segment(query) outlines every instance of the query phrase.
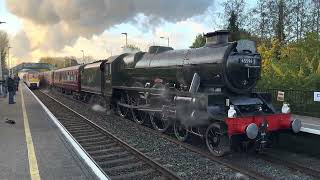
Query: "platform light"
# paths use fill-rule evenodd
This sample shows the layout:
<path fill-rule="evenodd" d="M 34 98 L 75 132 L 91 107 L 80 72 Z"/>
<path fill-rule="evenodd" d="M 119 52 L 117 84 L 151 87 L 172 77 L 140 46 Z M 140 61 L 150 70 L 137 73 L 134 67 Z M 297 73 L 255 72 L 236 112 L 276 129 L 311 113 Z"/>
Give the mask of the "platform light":
<path fill-rule="evenodd" d="M 230 105 L 230 107 L 228 111 L 228 118 L 236 118 L 237 115 L 236 110 L 235 110 L 233 105 Z"/>
<path fill-rule="evenodd" d="M 290 105 L 288 103 L 284 102 L 282 107 L 281 112 L 286 114 L 289 113 L 290 113 Z"/>

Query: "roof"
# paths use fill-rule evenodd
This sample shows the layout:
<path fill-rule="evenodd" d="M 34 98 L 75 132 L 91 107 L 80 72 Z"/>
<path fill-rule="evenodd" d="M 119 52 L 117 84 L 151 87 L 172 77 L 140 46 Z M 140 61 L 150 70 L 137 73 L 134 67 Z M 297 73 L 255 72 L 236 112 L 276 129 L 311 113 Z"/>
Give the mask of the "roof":
<path fill-rule="evenodd" d="M 83 65 L 75 65 L 77 66 L 73 66 L 60 69 L 54 71 L 57 72 L 68 71 L 73 70 L 77 70 Z"/>
<path fill-rule="evenodd" d="M 107 59 L 107 63 L 111 63 L 117 59 L 120 58 L 124 57 L 124 56 L 128 54 L 126 53 L 118 55 L 115 56 L 112 56 Z"/>

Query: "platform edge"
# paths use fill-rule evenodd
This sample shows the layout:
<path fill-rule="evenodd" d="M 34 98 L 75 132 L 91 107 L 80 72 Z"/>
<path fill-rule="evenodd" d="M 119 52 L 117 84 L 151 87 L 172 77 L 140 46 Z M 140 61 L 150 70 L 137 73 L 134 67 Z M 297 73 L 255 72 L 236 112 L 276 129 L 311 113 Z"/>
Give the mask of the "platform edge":
<path fill-rule="evenodd" d="M 88 155 L 82 148 L 67 131 L 58 120 L 51 112 L 40 100 L 27 86 L 25 86 L 27 89 L 39 103 L 44 110 L 59 129 L 76 151 L 78 154 L 84 161 L 92 170 L 93 172 L 99 179 L 104 180 L 110 180 L 110 179 L 96 164 Z"/>

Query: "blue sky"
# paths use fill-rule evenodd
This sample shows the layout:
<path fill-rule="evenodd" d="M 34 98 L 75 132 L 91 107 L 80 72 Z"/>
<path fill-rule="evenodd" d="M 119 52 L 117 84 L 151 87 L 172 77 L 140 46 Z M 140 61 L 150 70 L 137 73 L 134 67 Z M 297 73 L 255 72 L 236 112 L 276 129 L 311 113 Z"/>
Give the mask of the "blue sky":
<path fill-rule="evenodd" d="M 5 5 L 5 0 L 0 0 L 0 21 L 4 21 L 7 23 L 5 24 L 1 24 L 0 26 L 0 30 L 6 31 L 8 33 L 12 35 L 16 34 L 21 28 L 21 22 L 17 17 L 13 15 L 9 12 L 8 11 Z"/>
<path fill-rule="evenodd" d="M 104 58 L 112 53 L 113 54 L 121 53 L 125 40 L 124 36 L 120 34 L 127 31 L 128 35 L 128 43 L 138 45 L 142 50 L 146 50 L 148 46 L 155 44 L 166 45 L 167 41 L 163 39 L 160 39 L 160 36 L 165 36 L 170 38 L 170 45 L 177 49 L 188 48 L 192 43 L 197 34 L 216 30 L 222 27 L 222 22 L 215 17 L 223 9 L 220 5 L 222 1 L 215 1 L 214 13 L 207 11 L 194 17 L 190 17 L 178 22 L 162 22 L 158 24 L 151 29 L 135 22 L 131 22 L 131 21 L 113 26 L 107 29 L 101 34 L 95 34 L 89 38 L 80 37 L 73 43 L 65 44 L 64 47 L 58 50 L 46 46 L 46 37 L 41 37 L 42 32 L 50 30 L 50 28 L 40 28 L 31 23 L 27 20 L 16 16 L 9 12 L 7 8 L 4 0 L 0 0 L 0 21 L 6 21 L 8 24 L 0 24 L 0 30 L 6 31 L 9 35 L 11 40 L 10 45 L 13 46 L 13 59 L 15 59 L 15 64 L 25 61 L 35 61 L 44 56 L 72 56 L 81 57 L 80 49 L 84 49 L 87 55 L 97 59 Z M 31 43 L 29 48 L 33 51 L 22 53 L 18 51 L 25 48 L 21 46 L 21 41 L 17 41 L 15 35 L 20 34 L 23 30 Z M 251 6 L 256 2 L 252 0 L 248 0 L 247 3 Z M 44 46 L 47 48 L 38 48 L 38 46 Z"/>

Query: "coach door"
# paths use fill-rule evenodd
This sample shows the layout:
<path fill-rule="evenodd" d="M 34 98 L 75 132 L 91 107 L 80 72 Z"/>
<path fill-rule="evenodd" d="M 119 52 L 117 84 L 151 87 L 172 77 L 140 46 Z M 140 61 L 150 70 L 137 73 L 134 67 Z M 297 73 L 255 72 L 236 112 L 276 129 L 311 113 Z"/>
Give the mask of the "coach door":
<path fill-rule="evenodd" d="M 104 82 L 105 86 L 105 90 L 104 88 L 105 96 L 109 96 L 109 98 L 112 94 L 112 79 L 111 64 L 109 63 L 105 63 L 104 66 L 104 71 L 105 75 L 104 73 L 105 79 L 104 77 L 105 83 Z"/>

